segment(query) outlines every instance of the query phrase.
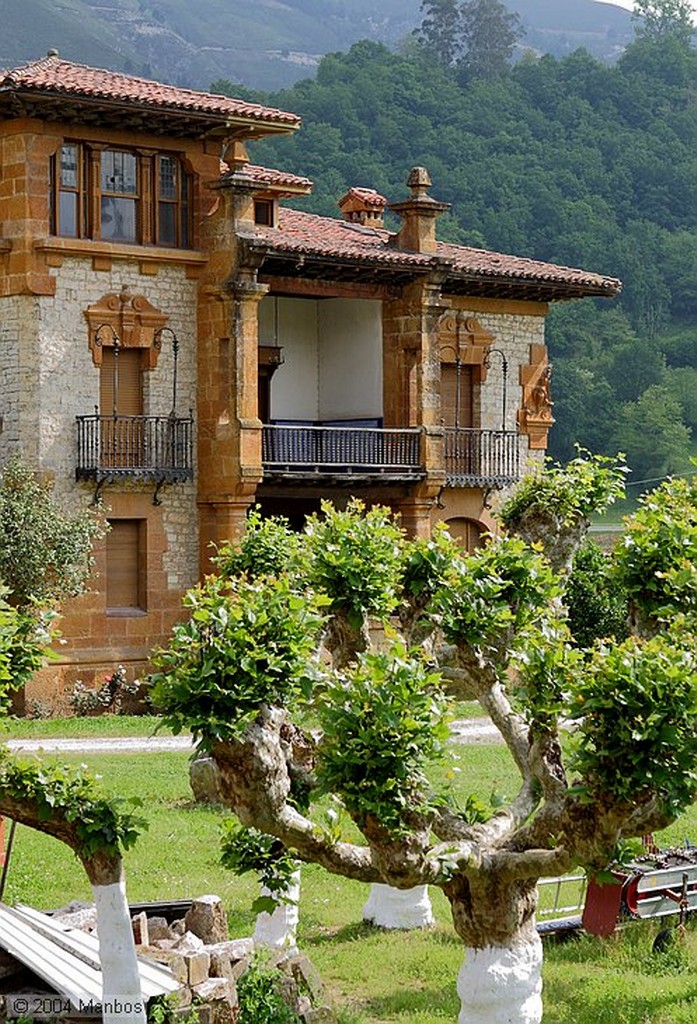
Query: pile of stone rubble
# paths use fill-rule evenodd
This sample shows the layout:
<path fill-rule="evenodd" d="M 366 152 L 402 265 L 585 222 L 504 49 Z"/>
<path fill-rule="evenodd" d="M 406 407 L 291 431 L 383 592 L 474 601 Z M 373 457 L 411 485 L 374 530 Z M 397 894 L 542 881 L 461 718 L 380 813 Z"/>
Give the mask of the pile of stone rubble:
<path fill-rule="evenodd" d="M 226 913 L 218 896 L 206 895 L 194 900 L 183 918 L 169 922 L 164 916 L 151 916 L 144 910 L 134 916 L 133 925 L 137 953 L 169 968 L 179 982 L 178 1007 L 184 1010 L 196 1003 L 200 1024 L 233 1024 L 238 1016 L 237 982 L 249 967 L 258 948 L 253 938 L 229 939 Z M 295 950 L 269 952 L 268 965 L 279 972 L 279 991 L 305 1024 L 334 1024 L 335 1018 L 329 1007 L 323 1004 L 322 984 L 316 970 L 309 959 Z M 65 925 L 92 932 L 96 926 L 96 915 L 92 907 L 75 910 L 70 908 L 53 915 Z"/>

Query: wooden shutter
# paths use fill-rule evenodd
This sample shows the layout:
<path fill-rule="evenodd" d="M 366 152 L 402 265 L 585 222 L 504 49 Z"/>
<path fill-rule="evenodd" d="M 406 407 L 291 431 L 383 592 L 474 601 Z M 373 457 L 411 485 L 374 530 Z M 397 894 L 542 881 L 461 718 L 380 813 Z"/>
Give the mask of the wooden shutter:
<path fill-rule="evenodd" d="M 144 608 L 144 591 L 141 567 L 143 563 L 143 555 L 141 539 L 143 534 L 143 522 L 137 520 L 110 520 L 110 529 L 106 539 L 106 600 L 107 610 L 132 609 Z"/>
<path fill-rule="evenodd" d="M 458 517 L 446 521 L 447 528 L 452 537 L 460 543 L 465 550 L 471 553 L 483 546 L 485 531 L 483 525 L 472 519 Z"/>
<path fill-rule="evenodd" d="M 118 358 L 118 380 L 116 389 L 117 399 L 116 414 L 126 416 L 143 414 L 142 375 L 142 364 L 141 349 L 133 348 L 120 348 Z M 100 379 L 100 415 L 112 415 L 114 411 L 115 376 L 114 371 L 115 360 L 114 349 L 110 347 L 104 347 L 102 355 L 102 363 Z"/>
<path fill-rule="evenodd" d="M 446 427 L 473 427 L 473 368 L 467 364 L 459 367 L 459 417 L 457 413 L 457 366 L 444 362 L 441 366 L 441 416 Z"/>
<path fill-rule="evenodd" d="M 106 468 L 135 469 L 142 467 L 145 455 L 143 448 L 144 438 L 142 421 L 131 418 L 143 416 L 142 361 L 142 350 L 134 348 L 121 349 L 117 358 L 112 347 L 105 347 L 102 356 L 102 365 L 100 379 L 100 412 L 103 417 L 112 417 L 115 411 L 117 417 L 130 417 L 126 419 L 104 419 L 101 425 L 101 465 Z M 117 359 L 117 380 L 114 370 Z"/>

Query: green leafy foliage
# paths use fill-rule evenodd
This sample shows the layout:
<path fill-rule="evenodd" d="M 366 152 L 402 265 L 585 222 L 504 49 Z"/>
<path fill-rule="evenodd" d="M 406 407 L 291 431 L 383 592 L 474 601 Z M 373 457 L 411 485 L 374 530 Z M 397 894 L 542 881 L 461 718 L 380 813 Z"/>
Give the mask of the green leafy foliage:
<path fill-rule="evenodd" d="M 624 494 L 624 483 L 627 470 L 623 456 L 610 457 L 595 454 L 579 449 L 576 457 L 563 466 L 548 460 L 543 471 L 526 476 L 513 495 L 502 507 L 499 513 L 500 522 L 508 529 L 514 529 L 528 512 L 535 511 L 553 515 L 563 523 L 569 524 L 579 518 L 588 518 L 591 514 L 602 511 Z"/>
<path fill-rule="evenodd" d="M 501 661 L 502 649 L 512 644 L 514 635 L 528 628 L 545 615 L 550 602 L 560 594 L 559 581 L 545 558 L 519 538 L 505 536 L 470 554 L 463 554 L 452 562 L 445 586 L 436 592 L 431 606 L 434 619 L 442 629 L 448 642 L 465 644 L 498 663 Z"/>
<path fill-rule="evenodd" d="M 569 694 L 582 657 L 580 652 L 571 647 L 568 627 L 561 616 L 550 613 L 540 623 L 525 631 L 524 637 L 518 641 L 514 662 L 520 673 L 513 696 L 525 715 L 533 732 L 544 732 L 555 728 L 559 717 L 568 705 Z"/>
<path fill-rule="evenodd" d="M 658 636 L 645 642 L 631 637 L 619 646 L 599 645 L 572 689 L 572 715 L 580 721 L 572 763 L 581 778 L 581 784 L 589 799 L 598 800 L 611 796 L 614 801 L 629 805 L 649 793 L 655 793 L 666 814 L 674 818 L 694 799 L 697 788 L 697 651 L 693 637 L 686 636 L 682 646 Z"/>
<path fill-rule="evenodd" d="M 151 700 L 164 714 L 164 722 L 177 732 L 187 727 L 206 744 L 240 735 L 263 705 L 285 706 L 312 685 L 312 656 L 322 622 L 320 598 L 298 594 L 287 576 L 276 579 L 264 578 L 251 582 L 244 577 L 232 581 L 212 577 L 188 592 L 185 601 L 192 618 L 174 628 L 171 645 L 153 659 L 159 670 L 151 679 Z"/>
<path fill-rule="evenodd" d="M 262 575 L 277 576 L 289 570 L 298 556 L 298 535 L 291 530 L 287 518 L 280 516 L 263 518 L 258 507 L 250 510 L 247 516 L 245 532 L 239 541 L 225 545 L 214 559 L 218 572 L 224 576 L 233 577 L 245 574 L 252 579 Z"/>
<path fill-rule="evenodd" d="M 400 834 L 414 815 L 428 812 L 425 765 L 441 756 L 448 733 L 443 696 L 439 688 L 439 676 L 427 671 L 419 659 L 410 656 L 401 645 L 395 643 L 389 652 L 363 655 L 357 667 L 345 678 L 335 676 L 322 691 L 318 706 L 318 719 L 323 730 L 317 773 L 321 790 L 339 794 L 350 813 L 359 821 L 367 815 L 375 816 L 388 831 Z"/>
<path fill-rule="evenodd" d="M 77 839 L 76 852 L 85 857 L 100 852 L 116 854 L 133 846 L 141 829 L 147 827 L 145 821 L 134 812 L 142 803 L 138 800 L 120 800 L 99 795 L 94 781 L 82 767 L 76 768 L 57 763 L 47 764 L 32 762 L 24 764 L 12 758 L 6 748 L 0 748 L 0 792 L 35 809 L 39 821 L 49 821 L 58 813 L 73 826 Z"/>
<path fill-rule="evenodd" d="M 305 574 L 309 585 L 329 598 L 331 611 L 344 613 L 352 626 L 359 627 L 366 616 L 387 617 L 398 605 L 397 588 L 401 575 L 403 534 L 388 509 L 378 506 L 367 509 L 361 501 L 352 498 L 343 511 L 326 502 L 322 503 L 322 514 L 308 517 L 304 538 Z"/>
<path fill-rule="evenodd" d="M 88 510 L 71 515 L 65 513 L 53 497 L 51 483 L 37 476 L 16 457 L 5 467 L 0 478 L 0 582 L 10 589 L 12 603 L 22 607 L 50 604 L 82 592 L 92 564 L 91 552 L 93 540 L 104 531 L 104 525 L 99 515 Z"/>
<path fill-rule="evenodd" d="M 297 868 L 297 863 L 279 840 L 254 828 L 248 828 L 229 818 L 221 827 L 221 864 L 239 876 L 253 870 L 258 874 L 261 885 L 268 891 L 269 895 L 260 897 L 253 902 L 252 911 L 258 913 L 265 911 L 271 914 L 278 904 L 289 902 L 287 894 L 292 877 Z"/>
<path fill-rule="evenodd" d="M 407 595 L 418 605 L 424 606 L 440 588 L 446 585 L 453 562 L 462 556 L 462 548 L 450 535 L 445 524 L 440 523 L 435 525 L 431 538 L 418 538 L 406 544 L 404 552 L 402 585 Z"/>
<path fill-rule="evenodd" d="M 196 996 L 187 1012 L 179 1006 L 179 998 L 177 992 L 169 995 L 158 996 L 149 1001 L 147 1012 L 147 1024 L 186 1024 L 199 1024 L 199 1011 L 200 999 Z"/>
<path fill-rule="evenodd" d="M 263 959 L 256 958 L 237 981 L 237 987 L 239 1003 L 238 1008 L 237 1024 L 302 1024 L 301 1020 L 284 999 L 281 990 L 281 979 L 278 971 L 268 966 Z"/>
<path fill-rule="evenodd" d="M 625 533 L 614 552 L 614 561 L 620 581 L 627 591 L 631 600 L 648 615 L 657 619 L 674 616 L 678 612 L 694 615 L 697 611 L 697 478 L 690 481 L 681 479 L 670 480 L 642 498 L 637 512 L 625 521 Z"/>
<path fill-rule="evenodd" d="M 22 686 L 27 680 L 43 663 L 51 638 L 51 623 L 54 615 L 48 610 L 35 610 L 33 615 L 8 604 L 6 597 L 7 591 L 0 585 L 0 713 L 8 711 L 11 700 L 11 694 Z"/>
<path fill-rule="evenodd" d="M 611 558 L 594 541 L 586 539 L 575 555 L 572 570 L 566 583 L 564 598 L 568 613 L 568 625 L 575 645 L 582 648 L 591 647 L 597 639 L 615 637 L 619 642 L 626 638 L 628 631 L 627 593 L 613 572 Z"/>

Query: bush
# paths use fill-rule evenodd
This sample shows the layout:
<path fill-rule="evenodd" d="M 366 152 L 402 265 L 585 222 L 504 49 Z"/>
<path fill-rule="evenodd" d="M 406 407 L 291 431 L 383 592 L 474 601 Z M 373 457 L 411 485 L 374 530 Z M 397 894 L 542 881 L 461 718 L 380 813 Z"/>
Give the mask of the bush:
<path fill-rule="evenodd" d="M 566 586 L 565 601 L 568 611 L 568 624 L 576 647 L 591 647 L 596 639 L 615 637 L 619 642 L 628 636 L 628 607 L 626 591 L 613 573 L 610 559 L 594 541 L 586 540 L 575 556 L 571 573 Z"/>
<path fill-rule="evenodd" d="M 259 960 L 255 960 L 237 982 L 239 1004 L 238 1009 L 237 1024 L 301 1024 L 301 1020 L 295 1012 L 285 1001 L 281 993 L 281 977 L 278 972 L 269 967 Z"/>

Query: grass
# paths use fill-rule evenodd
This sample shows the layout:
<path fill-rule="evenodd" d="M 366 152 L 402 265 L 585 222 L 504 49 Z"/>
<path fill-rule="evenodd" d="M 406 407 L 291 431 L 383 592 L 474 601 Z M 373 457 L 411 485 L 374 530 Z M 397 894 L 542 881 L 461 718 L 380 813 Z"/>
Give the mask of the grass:
<path fill-rule="evenodd" d="M 431 890 L 437 925 L 427 932 L 377 932 L 361 923 L 361 909 L 367 895 L 367 886 L 330 875 L 312 864 L 303 868 L 299 943 L 316 965 L 339 1011 L 339 1024 L 453 1024 L 460 1010 L 454 982 L 464 951 L 451 926 L 448 905 L 440 890 Z M 224 810 L 192 804 L 187 780 L 188 755 L 180 752 L 149 754 L 90 754 L 61 758 L 67 762 L 84 760 L 112 791 L 141 798 L 150 826 L 126 858 L 129 897 L 134 901 L 189 897 L 212 891 L 222 897 L 227 910 L 232 935 L 251 935 L 254 920 L 249 908 L 258 888 L 254 877 L 234 878 L 218 864 L 218 830 Z M 687 938 L 687 971 L 650 956 L 654 928 L 633 924 L 618 941 L 585 938 L 562 945 L 547 944 L 545 970 L 545 1024 L 693 1024 L 697 1017 L 697 937 L 691 930 Z M 44 909 L 66 904 L 70 899 L 90 899 L 89 885 L 79 864 L 63 844 L 20 826 L 11 860 L 5 897 L 8 903 L 27 902 Z M 517 779 L 505 747 L 479 744 L 456 746 L 454 767 L 461 770 L 441 780 L 451 784 L 461 799 L 471 790 L 485 801 L 493 791 L 512 795 Z M 697 812 L 694 808 L 660 838 L 662 842 L 681 842 L 686 834 L 697 840 Z"/>
<path fill-rule="evenodd" d="M 148 737 L 153 735 L 161 720 L 157 715 L 102 715 L 94 717 L 75 717 L 36 719 L 20 718 L 11 718 L 3 721 L 0 733 L 0 740 L 29 738 L 34 739 L 49 738 L 130 737 L 135 736 Z M 163 735 L 171 735 L 170 730 L 161 727 L 157 732 Z"/>

